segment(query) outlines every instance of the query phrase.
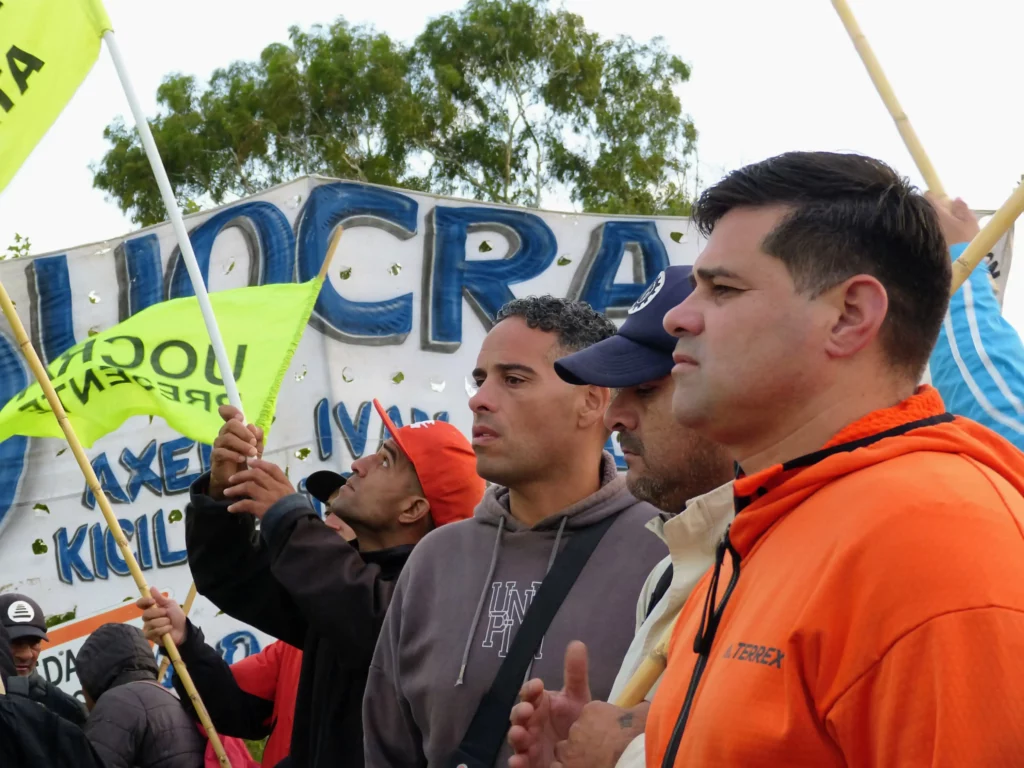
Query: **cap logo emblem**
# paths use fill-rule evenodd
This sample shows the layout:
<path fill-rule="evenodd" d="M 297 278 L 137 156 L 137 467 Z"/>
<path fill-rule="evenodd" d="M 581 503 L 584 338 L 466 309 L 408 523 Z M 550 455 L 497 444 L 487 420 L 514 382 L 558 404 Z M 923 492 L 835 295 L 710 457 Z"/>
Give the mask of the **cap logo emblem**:
<path fill-rule="evenodd" d="M 631 315 L 643 309 L 651 303 L 661 290 L 665 283 L 665 271 L 662 271 L 652 283 L 646 289 L 628 311 L 628 314 Z"/>
<path fill-rule="evenodd" d="M 18 600 L 11 604 L 8 609 L 8 617 L 12 622 L 19 623 L 27 623 L 32 621 L 35 617 L 34 609 L 27 602 Z"/>
<path fill-rule="evenodd" d="M 424 420 L 426 421 L 415 422 L 409 425 L 409 427 L 414 429 L 432 426 L 435 424 L 435 420 Z"/>

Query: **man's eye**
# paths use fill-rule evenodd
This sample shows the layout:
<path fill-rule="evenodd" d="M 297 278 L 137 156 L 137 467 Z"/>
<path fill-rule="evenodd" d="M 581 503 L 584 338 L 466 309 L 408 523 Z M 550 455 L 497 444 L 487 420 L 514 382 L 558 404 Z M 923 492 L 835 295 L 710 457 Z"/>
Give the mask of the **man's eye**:
<path fill-rule="evenodd" d="M 512 376 L 505 376 L 505 383 L 510 386 L 515 386 L 523 382 L 524 380 L 518 377 Z"/>
<path fill-rule="evenodd" d="M 739 290 L 731 286 L 716 284 L 712 286 L 712 293 L 716 295 L 722 295 Z"/>

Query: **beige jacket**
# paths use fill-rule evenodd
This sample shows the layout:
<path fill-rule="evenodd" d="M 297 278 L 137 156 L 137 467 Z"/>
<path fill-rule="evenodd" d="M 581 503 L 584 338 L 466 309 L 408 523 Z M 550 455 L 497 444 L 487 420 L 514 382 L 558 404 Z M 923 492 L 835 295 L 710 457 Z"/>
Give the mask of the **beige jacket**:
<path fill-rule="evenodd" d="M 612 688 L 609 700 L 614 702 L 643 660 L 658 643 L 663 633 L 681 609 L 699 579 L 714 563 L 715 551 L 734 515 L 733 483 L 730 482 L 689 502 L 683 512 L 667 521 L 657 517 L 646 526 L 666 542 L 671 554 L 655 566 L 645 583 L 637 604 L 635 637 L 628 649 Z M 644 736 L 640 735 L 630 744 L 617 763 L 615 768 L 645 768 Z M 673 568 L 672 583 L 649 617 L 647 613 L 652 593 L 670 563 Z M 646 697 L 649 702 L 657 688 L 657 682 Z"/>

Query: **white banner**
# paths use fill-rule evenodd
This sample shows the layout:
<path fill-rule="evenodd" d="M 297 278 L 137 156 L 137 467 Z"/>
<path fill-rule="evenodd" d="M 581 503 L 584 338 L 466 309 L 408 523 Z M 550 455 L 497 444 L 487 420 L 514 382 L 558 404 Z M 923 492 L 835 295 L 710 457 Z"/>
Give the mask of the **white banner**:
<path fill-rule="evenodd" d="M 649 281 L 668 264 L 693 263 L 700 244 L 687 219 L 575 215 L 487 205 L 359 184 L 305 178 L 218 210 L 188 217 L 192 240 L 211 291 L 247 285 L 310 279 L 320 268 L 332 227 L 342 222 L 346 229 L 315 312 L 282 389 L 265 457 L 284 466 L 295 484 L 322 467 L 346 472 L 354 459 L 378 448 L 383 427 L 369 402 L 378 397 L 398 424 L 443 417 L 468 433 L 471 423 L 465 383 L 496 310 L 512 297 L 546 293 L 583 298 L 612 317 L 622 317 Z M 13 438 L 0 444 L 0 592 L 22 592 L 36 599 L 55 621 L 39 670 L 71 694 L 79 691 L 73 656 L 89 632 L 104 621 L 138 621 L 135 587 L 71 454 L 60 440 Z M 46 362 L 93 332 L 109 327 L 156 302 L 193 293 L 169 225 L 160 225 L 111 242 L 0 264 L 0 276 Z M 150 583 L 183 601 L 191 580 L 185 553 L 183 516 L 189 484 L 207 467 L 209 449 L 178 436 L 159 419 L 141 417 L 96 443 L 89 455 Z M 231 662 L 258 651 L 272 640 L 222 614 L 200 596 L 191 617 Z M 29 375 L 5 323 L 0 328 L 0 406 L 29 382 Z"/>

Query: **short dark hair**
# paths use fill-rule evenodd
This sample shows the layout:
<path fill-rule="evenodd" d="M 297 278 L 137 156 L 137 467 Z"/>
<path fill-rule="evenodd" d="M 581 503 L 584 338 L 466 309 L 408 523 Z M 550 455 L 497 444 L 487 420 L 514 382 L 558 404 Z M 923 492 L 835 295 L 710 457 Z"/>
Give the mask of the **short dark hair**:
<path fill-rule="evenodd" d="M 567 354 L 581 350 L 616 334 L 617 328 L 608 318 L 595 310 L 586 302 L 544 295 L 514 299 L 500 308 L 495 319 L 495 324 L 510 317 L 519 317 L 525 320 L 528 327 L 557 334 L 559 345 Z"/>
<path fill-rule="evenodd" d="M 693 220 L 701 233 L 709 236 L 719 220 L 734 208 L 785 205 L 793 210 L 765 239 L 763 250 L 785 262 L 798 290 L 817 296 L 856 274 L 869 274 L 879 280 L 888 293 L 889 309 L 881 330 L 880 340 L 893 366 L 919 378 L 927 364 L 948 307 L 951 278 L 951 260 L 933 207 L 916 188 L 882 161 L 855 154 L 820 152 L 789 152 L 734 171 L 702 194 L 693 209 Z"/>

